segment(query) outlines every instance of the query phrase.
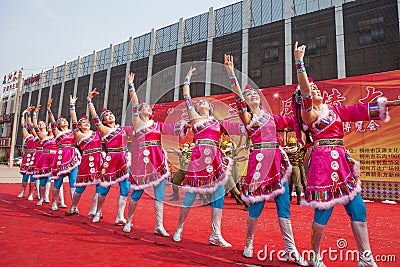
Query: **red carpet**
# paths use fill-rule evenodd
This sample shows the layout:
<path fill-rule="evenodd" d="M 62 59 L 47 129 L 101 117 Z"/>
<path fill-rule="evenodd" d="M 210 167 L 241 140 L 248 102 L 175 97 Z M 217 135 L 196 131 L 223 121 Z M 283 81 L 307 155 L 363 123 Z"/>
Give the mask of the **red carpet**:
<path fill-rule="evenodd" d="M 276 252 L 272 255 L 272 259 L 257 260 L 257 252 L 267 244 L 269 253 L 273 250 L 278 251 L 284 248 L 279 228 L 274 201 L 267 203 L 260 218 L 255 239 L 254 258 L 248 259 L 241 256 L 245 238 L 247 213 L 230 198 L 226 197 L 222 225 L 222 233 L 225 239 L 232 244 L 232 248 L 211 247 L 208 243 L 210 233 L 211 207 L 197 207 L 191 209 L 183 231 L 183 240 L 180 244 L 173 242 L 171 237 L 167 238 L 154 235 L 153 230 L 155 224 L 154 201 L 149 195 L 143 194 L 135 213 L 134 225 L 130 234 L 122 233 L 122 227 L 113 225 L 116 214 L 117 200 L 119 192 L 118 185 L 112 188 L 107 198 L 103 212 L 104 218 L 100 223 L 94 224 L 86 217 L 95 188 L 89 186 L 83 194 L 79 206 L 80 216 L 64 217 L 65 209 L 53 212 L 48 204 L 39 207 L 35 206 L 36 200 L 17 199 L 16 195 L 20 192 L 20 184 L 0 184 L 0 266 L 147 266 L 230 266 L 248 264 L 263 266 L 297 266 L 290 263 L 279 261 Z M 399 206 L 378 203 L 367 203 L 367 214 L 372 250 L 375 256 L 379 255 L 382 259 L 393 254 L 398 262 L 378 262 L 378 266 L 399 266 L 400 258 L 400 234 L 399 230 L 400 218 Z M 337 250 L 332 255 L 338 258 L 324 259 L 327 266 L 356 266 L 356 262 L 345 262 L 345 254 L 347 250 L 357 250 L 351 231 L 349 218 L 342 206 L 336 206 L 324 234 L 321 249 Z M 312 209 L 292 205 L 291 209 L 293 230 L 299 252 L 310 248 Z M 168 232 L 173 236 L 179 213 L 179 207 L 165 204 L 164 225 Z M 341 237 L 347 241 L 347 247 L 339 250 L 337 242 Z M 171 193 L 170 187 L 166 186 L 166 200 Z M 65 189 L 66 203 L 70 205 L 70 198 Z"/>

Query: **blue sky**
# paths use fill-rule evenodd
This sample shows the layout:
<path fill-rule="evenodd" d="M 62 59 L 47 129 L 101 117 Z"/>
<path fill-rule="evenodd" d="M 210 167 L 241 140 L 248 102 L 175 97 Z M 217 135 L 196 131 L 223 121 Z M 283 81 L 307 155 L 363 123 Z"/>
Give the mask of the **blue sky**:
<path fill-rule="evenodd" d="M 207 12 L 210 7 L 219 8 L 240 1 L 236 0 L 185 1 L 181 0 L 159 1 L 99 0 L 7 0 L 2 2 L 0 10 L 0 30 L 1 34 L 0 51 L 0 77 L 24 66 L 24 77 L 61 65 L 66 61 L 70 62 L 80 56 L 86 56 L 96 50 L 101 50 L 108 47 L 111 43 L 116 44 L 126 41 L 131 36 L 136 37 L 149 32 L 153 28 L 161 28 L 177 22 L 181 17 L 187 18 Z"/>

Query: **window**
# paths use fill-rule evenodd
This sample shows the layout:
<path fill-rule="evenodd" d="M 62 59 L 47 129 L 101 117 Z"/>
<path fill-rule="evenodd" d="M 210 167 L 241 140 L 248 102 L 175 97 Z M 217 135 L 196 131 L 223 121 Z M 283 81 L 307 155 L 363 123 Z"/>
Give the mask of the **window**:
<path fill-rule="evenodd" d="M 254 27 L 262 25 L 281 20 L 283 19 L 283 1 L 281 0 L 268 1 L 260 0 L 251 0 L 251 27 Z"/>
<path fill-rule="evenodd" d="M 61 66 L 56 67 L 56 71 L 55 84 L 58 84 L 63 82 L 64 76 L 64 65 L 59 65 Z"/>
<path fill-rule="evenodd" d="M 272 42 L 267 42 L 262 44 L 261 47 L 261 52 L 262 64 L 263 64 L 273 63 L 279 61 L 279 41 L 270 41 Z"/>
<path fill-rule="evenodd" d="M 134 43 L 133 60 L 134 61 L 148 57 L 149 57 L 150 53 L 150 48 L 151 34 L 149 33 L 144 35 L 143 35 L 134 39 Z"/>
<path fill-rule="evenodd" d="M 230 34 L 236 32 L 240 31 L 242 28 L 242 2 L 240 2 L 235 4 L 218 9 L 215 12 L 215 36 L 218 37 Z"/>
<path fill-rule="evenodd" d="M 51 70 L 49 70 L 45 72 L 44 77 L 45 75 L 44 87 L 47 87 L 51 85 L 53 71 Z"/>
<path fill-rule="evenodd" d="M 362 20 L 358 22 L 358 35 L 359 45 L 362 46 L 369 45 L 377 43 L 384 42 L 385 37 L 384 32 L 384 20 L 383 16 L 379 16 L 381 17 L 370 18 Z"/>
<path fill-rule="evenodd" d="M 184 43 L 185 46 L 190 45 L 201 42 L 207 40 L 208 34 L 208 13 L 204 13 L 202 14 L 185 20 Z"/>
<path fill-rule="evenodd" d="M 67 80 L 71 80 L 76 78 L 77 67 L 78 65 L 78 60 L 73 60 L 75 61 L 72 61 L 68 63 L 67 64 Z"/>
<path fill-rule="evenodd" d="M 293 0 L 292 5 L 294 11 L 294 15 L 296 16 L 305 14 L 324 9 L 329 8 L 334 6 L 334 1 L 330 0 Z"/>
<path fill-rule="evenodd" d="M 326 52 L 327 50 L 327 36 L 325 35 L 320 35 L 322 36 L 317 36 L 314 38 L 308 40 L 307 43 L 307 53 L 310 55 L 321 54 Z"/>
<path fill-rule="evenodd" d="M 178 40 L 178 33 L 179 23 L 175 23 L 175 24 L 165 27 L 156 31 L 156 48 L 155 53 L 157 54 L 168 51 L 173 50 L 177 48 Z"/>
<path fill-rule="evenodd" d="M 129 50 L 129 41 L 127 41 L 125 42 L 114 46 L 113 59 L 113 67 L 114 67 L 127 63 L 128 56 Z"/>
<path fill-rule="evenodd" d="M 97 51 L 96 66 L 96 72 L 101 71 L 108 68 L 109 67 L 110 55 L 110 48 L 106 48 L 108 49 L 104 49 L 98 52 Z"/>

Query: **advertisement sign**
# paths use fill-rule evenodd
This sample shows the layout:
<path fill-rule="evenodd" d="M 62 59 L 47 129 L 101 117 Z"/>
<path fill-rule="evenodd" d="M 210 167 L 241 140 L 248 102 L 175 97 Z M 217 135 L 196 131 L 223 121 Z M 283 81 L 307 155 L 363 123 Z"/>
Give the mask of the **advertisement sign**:
<path fill-rule="evenodd" d="M 3 94 L 3 97 L 7 97 L 11 94 L 15 94 L 17 88 L 18 82 L 18 71 L 13 71 L 8 74 L 4 75 L 2 84 L 0 90 L 0 94 Z"/>

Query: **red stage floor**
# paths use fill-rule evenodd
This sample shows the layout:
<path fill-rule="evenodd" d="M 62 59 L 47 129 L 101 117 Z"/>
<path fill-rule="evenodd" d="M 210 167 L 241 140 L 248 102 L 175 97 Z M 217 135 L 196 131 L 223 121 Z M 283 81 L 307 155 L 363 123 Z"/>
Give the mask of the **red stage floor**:
<path fill-rule="evenodd" d="M 230 198 L 226 198 L 222 224 L 222 232 L 225 239 L 232 244 L 232 248 L 211 247 L 208 243 L 210 233 L 211 207 L 207 206 L 192 208 L 186 222 L 181 243 L 174 243 L 171 237 L 167 238 L 154 235 L 153 230 L 155 223 L 153 200 L 150 195 L 144 194 L 135 212 L 134 225 L 130 234 L 122 233 L 122 227 L 114 226 L 114 222 L 119 191 L 118 186 L 111 188 L 103 210 L 104 218 L 100 223 L 94 224 L 86 217 L 94 188 L 89 186 L 82 196 L 79 206 L 80 216 L 64 217 L 65 209 L 53 212 L 48 204 L 41 207 L 35 206 L 36 201 L 15 198 L 20 191 L 20 184 L 0 184 L 0 266 L 161 266 L 224 266 L 245 265 L 268 266 L 297 266 L 278 260 L 277 252 L 271 254 L 272 250 L 278 251 L 284 248 L 279 228 L 274 202 L 267 203 L 259 220 L 255 241 L 255 257 L 251 259 L 243 258 L 242 253 L 245 237 L 247 213 Z M 400 258 L 400 210 L 398 205 L 377 203 L 367 203 L 367 214 L 372 250 L 374 254 L 384 260 L 393 260 L 393 254 L 397 262 L 379 262 L 378 266 L 399 266 Z M 333 255 L 324 262 L 329 266 L 357 266 L 355 261 L 345 261 L 347 251 L 357 249 L 351 231 L 349 218 L 342 206 L 336 206 L 327 227 L 322 242 L 322 249 L 331 249 Z M 293 230 L 299 252 L 310 248 L 312 209 L 292 205 L 291 209 Z M 179 206 L 165 205 L 164 224 L 169 233 L 173 235 L 179 214 Z M 264 249 L 266 244 L 268 248 L 268 257 L 264 259 L 265 253 L 260 254 L 261 258 L 257 259 L 257 251 Z M 170 187 L 166 187 L 166 199 L 171 194 Z M 71 204 L 69 195 L 65 194 L 67 205 Z"/>

